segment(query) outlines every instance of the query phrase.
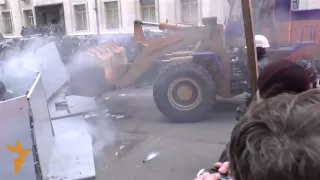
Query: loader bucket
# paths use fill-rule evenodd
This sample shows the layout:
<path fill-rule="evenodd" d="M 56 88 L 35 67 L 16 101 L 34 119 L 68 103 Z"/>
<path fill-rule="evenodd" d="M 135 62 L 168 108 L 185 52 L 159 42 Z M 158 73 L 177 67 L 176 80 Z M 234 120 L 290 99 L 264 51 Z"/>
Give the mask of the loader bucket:
<path fill-rule="evenodd" d="M 118 69 L 118 67 L 129 62 L 127 60 L 125 48 L 124 48 L 113 43 L 105 43 L 90 49 L 86 51 L 90 56 L 95 57 L 102 61 L 104 66 L 106 80 L 111 82 L 115 81 L 125 73 L 122 68 Z"/>
<path fill-rule="evenodd" d="M 112 89 L 114 81 L 115 82 L 126 73 L 128 60 L 127 61 L 126 53 L 124 48 L 113 43 L 107 42 L 94 47 L 88 49 L 83 53 L 77 55 L 70 61 L 72 61 L 69 65 L 70 78 L 71 92 L 80 95 L 93 97 L 98 96 L 102 93 Z"/>

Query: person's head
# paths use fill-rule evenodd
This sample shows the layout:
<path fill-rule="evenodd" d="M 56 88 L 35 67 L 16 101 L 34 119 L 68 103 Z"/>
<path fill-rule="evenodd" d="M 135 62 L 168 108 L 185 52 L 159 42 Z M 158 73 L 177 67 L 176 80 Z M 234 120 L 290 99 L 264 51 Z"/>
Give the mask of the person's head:
<path fill-rule="evenodd" d="M 95 37 L 93 37 L 89 40 L 90 44 L 90 45 L 95 46 L 99 44 L 98 39 Z"/>
<path fill-rule="evenodd" d="M 58 20 L 54 19 L 52 19 L 51 23 L 53 24 L 57 24 L 58 22 Z"/>
<path fill-rule="evenodd" d="M 266 66 L 259 76 L 257 83 L 259 94 L 262 99 L 267 99 L 275 96 L 282 93 L 292 93 L 294 94 L 303 92 L 310 89 L 310 84 L 313 84 L 318 78 L 318 74 L 316 70 L 312 67 L 306 66 L 287 60 L 278 60 Z"/>
<path fill-rule="evenodd" d="M 237 124 L 232 133 L 229 149 L 229 154 L 231 165 L 230 170 L 235 180 L 316 180 L 320 179 L 320 120 L 320 89 L 313 89 L 296 95 L 292 94 L 282 94 L 264 101 L 249 108 L 248 112 L 241 121 Z"/>
<path fill-rule="evenodd" d="M 57 38 L 53 36 L 50 36 L 48 39 L 49 44 L 51 42 L 57 42 Z"/>
<path fill-rule="evenodd" d="M 268 39 L 265 36 L 261 35 L 255 35 L 255 41 L 257 54 L 257 58 L 260 59 L 261 56 L 265 55 L 266 51 L 266 49 L 270 47 Z"/>

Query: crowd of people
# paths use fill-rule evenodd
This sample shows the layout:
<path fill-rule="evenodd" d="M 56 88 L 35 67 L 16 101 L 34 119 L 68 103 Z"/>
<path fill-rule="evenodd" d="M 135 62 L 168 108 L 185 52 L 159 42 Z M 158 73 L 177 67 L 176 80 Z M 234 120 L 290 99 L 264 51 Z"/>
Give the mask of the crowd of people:
<path fill-rule="evenodd" d="M 92 47 L 105 42 L 113 42 L 125 48 L 126 50 L 128 59 L 134 59 L 137 53 L 136 43 L 133 37 L 132 33 L 107 34 L 98 36 L 96 35 L 71 36 L 67 35 L 60 36 L 55 33 L 59 31 L 52 25 L 48 26 L 40 26 L 27 28 L 23 28 L 21 34 L 24 37 L 20 38 L 6 39 L 0 37 L 0 60 L 6 59 L 6 57 L 11 56 L 16 53 L 27 49 L 31 49 L 34 51 L 38 48 L 43 47 L 46 43 L 54 42 L 61 56 L 62 60 L 66 60 L 78 51 L 82 51 L 90 47 Z M 150 31 L 146 31 L 145 34 L 147 38 L 152 38 L 163 35 L 160 33 L 155 33 Z"/>
<path fill-rule="evenodd" d="M 45 36 L 43 35 L 50 36 L 58 36 L 65 32 L 64 31 L 60 24 L 59 25 L 58 20 L 54 19 L 53 19 L 50 24 L 42 25 L 33 26 L 27 27 L 22 27 L 21 33 L 20 33 L 22 37 L 36 35 L 40 35 Z"/>
<path fill-rule="evenodd" d="M 57 26 L 51 25 L 47 25 L 43 26 L 33 26 L 26 28 L 28 27 L 22 27 L 21 33 L 20 33 L 23 37 L 27 36 L 38 35 L 45 35 L 52 36 L 59 32 L 60 30 Z"/>
<path fill-rule="evenodd" d="M 319 78 L 316 69 L 305 63 L 283 60 L 263 62 L 258 57 L 259 71 L 257 92 L 253 93 L 253 97 L 248 104 L 244 114 L 239 120 L 238 124 L 233 129 L 229 144 L 222 154 L 218 162 L 214 164 L 214 168 L 219 173 L 204 173 L 196 178 L 196 180 L 218 180 L 225 176 L 235 180 L 269 180 L 273 179 L 290 180 L 319 180 L 320 174 L 317 170 L 320 165 L 320 152 L 317 147 L 320 147 L 320 110 L 320 91 Z M 265 61 L 267 57 L 263 55 Z M 256 44 L 258 44 L 256 37 Z"/>
<path fill-rule="evenodd" d="M 60 54 L 61 58 L 65 58 L 70 56 L 80 49 L 84 49 L 98 44 L 97 38 L 93 36 L 85 36 L 81 37 L 75 36 L 68 36 L 66 35 L 61 38 L 54 36 L 40 36 L 34 35 L 36 36 L 31 36 L 19 38 L 7 39 L 0 41 L 0 60 L 3 60 L 18 54 L 26 50 L 34 51 L 39 48 L 42 47 L 48 43 L 54 42 Z"/>

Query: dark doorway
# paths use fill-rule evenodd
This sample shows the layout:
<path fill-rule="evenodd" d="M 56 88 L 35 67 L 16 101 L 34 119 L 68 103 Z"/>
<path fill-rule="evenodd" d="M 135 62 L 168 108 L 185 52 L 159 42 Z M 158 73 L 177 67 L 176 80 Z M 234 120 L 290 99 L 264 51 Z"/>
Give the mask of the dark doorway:
<path fill-rule="evenodd" d="M 60 30 L 59 31 L 58 33 L 62 35 L 66 34 L 65 24 L 64 11 L 63 4 L 54 4 L 56 5 L 42 6 L 35 7 L 35 11 L 36 21 L 37 26 L 53 26 Z"/>

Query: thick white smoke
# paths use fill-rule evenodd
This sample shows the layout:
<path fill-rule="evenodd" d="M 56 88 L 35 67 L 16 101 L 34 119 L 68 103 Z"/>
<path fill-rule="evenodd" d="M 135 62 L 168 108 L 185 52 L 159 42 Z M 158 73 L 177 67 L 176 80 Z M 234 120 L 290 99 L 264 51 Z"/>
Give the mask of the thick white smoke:
<path fill-rule="evenodd" d="M 109 117 L 107 110 L 98 114 L 91 115 L 87 115 L 88 121 L 93 142 L 93 152 L 95 157 L 99 157 L 103 156 L 105 147 L 114 145 L 116 141 L 116 129 L 115 125 L 111 119 Z"/>
<path fill-rule="evenodd" d="M 15 95 L 12 96 L 18 96 L 25 95 L 29 89 L 32 85 L 36 76 L 36 70 L 35 66 L 37 62 L 36 61 L 35 57 L 31 54 L 34 52 L 30 49 L 22 51 L 14 50 L 9 50 L 10 52 L 6 54 L 6 58 L 1 60 L 0 67 L 0 79 L 5 85 L 8 91 Z M 40 42 L 33 42 L 35 43 L 30 45 L 35 45 Z"/>

